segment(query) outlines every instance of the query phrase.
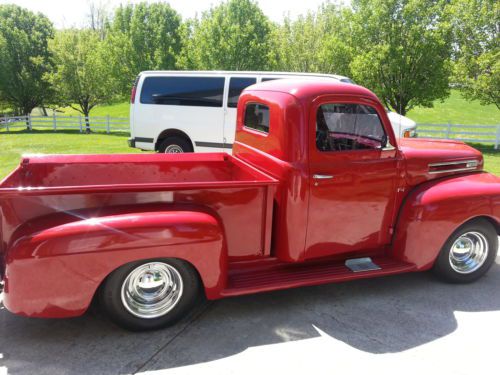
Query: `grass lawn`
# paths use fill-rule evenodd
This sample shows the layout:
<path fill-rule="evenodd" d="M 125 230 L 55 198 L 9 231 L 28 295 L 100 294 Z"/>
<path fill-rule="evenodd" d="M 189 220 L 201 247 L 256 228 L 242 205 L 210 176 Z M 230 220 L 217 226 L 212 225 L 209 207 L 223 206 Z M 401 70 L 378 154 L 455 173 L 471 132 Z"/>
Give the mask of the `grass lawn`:
<path fill-rule="evenodd" d="M 109 135 L 103 134 L 82 134 L 71 131 L 53 133 L 49 131 L 34 131 L 30 133 L 24 130 L 8 133 L 0 132 L 0 180 L 4 177 L 18 165 L 22 154 L 33 153 L 76 154 L 95 153 L 99 154 L 112 153 L 138 153 L 142 151 L 128 147 L 127 143 L 128 133 L 117 133 Z"/>
<path fill-rule="evenodd" d="M 453 124 L 476 125 L 500 125 L 500 112 L 495 105 L 490 105 L 486 106 L 480 105 L 478 101 L 468 101 L 462 98 L 460 93 L 456 90 L 451 90 L 451 95 L 444 102 L 436 101 L 433 108 L 416 108 L 408 112 L 407 116 L 418 123 L 439 124 L 445 124 L 449 123 Z"/>

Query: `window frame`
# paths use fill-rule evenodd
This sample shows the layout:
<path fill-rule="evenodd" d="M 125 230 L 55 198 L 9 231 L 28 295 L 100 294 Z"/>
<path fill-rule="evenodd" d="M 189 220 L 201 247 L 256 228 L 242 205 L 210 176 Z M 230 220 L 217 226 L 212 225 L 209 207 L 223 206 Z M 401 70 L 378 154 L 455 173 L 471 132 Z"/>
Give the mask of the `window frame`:
<path fill-rule="evenodd" d="M 350 95 L 327 94 L 322 96 L 316 97 L 312 102 L 309 112 L 309 123 L 308 130 L 309 138 L 308 142 L 311 152 L 317 156 L 314 158 L 342 156 L 357 155 L 362 158 L 376 158 L 382 153 L 387 152 L 387 158 L 394 153 L 391 151 L 397 151 L 395 135 L 390 122 L 385 112 L 385 109 L 382 104 L 370 98 L 360 96 Z M 375 111 L 380 121 L 387 139 L 387 143 L 386 147 L 370 149 L 340 150 L 341 151 L 322 151 L 317 148 L 316 143 L 316 117 L 318 108 L 325 104 L 359 104 L 372 107 Z"/>
<path fill-rule="evenodd" d="M 262 103 L 262 102 L 253 101 L 249 101 L 245 103 L 245 105 L 243 113 L 242 125 L 244 130 L 258 133 L 260 135 L 267 136 L 270 134 L 271 128 L 271 107 L 267 104 Z M 269 125 L 268 130 L 267 132 L 262 130 L 247 126 L 245 122 L 247 110 L 249 105 L 259 105 L 263 106 L 267 108 L 269 112 Z"/>

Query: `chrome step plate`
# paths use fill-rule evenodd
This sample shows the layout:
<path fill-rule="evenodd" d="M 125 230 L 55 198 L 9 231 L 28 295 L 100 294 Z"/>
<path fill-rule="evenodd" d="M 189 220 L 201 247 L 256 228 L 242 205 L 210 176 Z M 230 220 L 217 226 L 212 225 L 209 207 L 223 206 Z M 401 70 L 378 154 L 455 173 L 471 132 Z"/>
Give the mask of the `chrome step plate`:
<path fill-rule="evenodd" d="M 363 257 L 365 258 L 361 258 L 349 259 L 345 261 L 345 266 L 348 267 L 351 271 L 355 272 L 359 272 L 376 270 L 380 270 L 382 268 L 380 267 L 374 263 L 370 257 Z"/>

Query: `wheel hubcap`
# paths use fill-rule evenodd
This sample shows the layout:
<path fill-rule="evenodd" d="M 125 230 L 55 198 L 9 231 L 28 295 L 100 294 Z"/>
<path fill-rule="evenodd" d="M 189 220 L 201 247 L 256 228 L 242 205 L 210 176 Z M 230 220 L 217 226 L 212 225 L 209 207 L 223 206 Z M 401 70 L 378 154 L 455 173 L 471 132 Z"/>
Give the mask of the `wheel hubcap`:
<path fill-rule="evenodd" d="M 487 239 L 482 233 L 476 232 L 468 232 L 461 235 L 452 245 L 449 255 L 449 261 L 452 268 L 455 271 L 462 274 L 468 274 L 473 272 L 480 268 L 484 263 L 488 255 L 489 247 Z"/>
<path fill-rule="evenodd" d="M 179 301 L 183 292 L 183 284 L 182 279 L 179 273 L 175 268 L 168 264 L 159 262 L 150 262 L 142 265 L 134 269 L 126 278 L 122 285 L 121 292 L 122 303 L 131 314 L 140 318 L 150 319 L 160 317 L 168 313 Z"/>
<path fill-rule="evenodd" d="M 165 153 L 182 153 L 184 152 L 181 146 L 174 144 L 167 146 L 165 150 Z"/>

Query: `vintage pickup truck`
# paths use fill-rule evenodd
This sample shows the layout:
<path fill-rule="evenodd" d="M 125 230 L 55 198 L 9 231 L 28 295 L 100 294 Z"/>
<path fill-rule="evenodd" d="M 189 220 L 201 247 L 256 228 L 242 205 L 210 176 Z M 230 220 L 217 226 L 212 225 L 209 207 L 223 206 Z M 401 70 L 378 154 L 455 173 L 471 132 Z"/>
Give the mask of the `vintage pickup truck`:
<path fill-rule="evenodd" d="M 500 228 L 500 178 L 482 171 L 484 159 L 478 151 L 460 142 L 419 139 L 396 139 L 383 106 L 372 92 L 359 86 L 323 81 L 280 80 L 254 85 L 245 90 L 238 104 L 237 129 L 233 155 L 223 154 L 68 155 L 24 156 L 18 168 L 0 183 L 0 266 L 4 287 L 3 303 L 10 312 L 31 317 L 71 317 L 83 314 L 95 298 L 115 323 L 133 330 L 155 329 L 175 322 L 203 296 L 210 299 L 303 286 L 433 269 L 438 275 L 452 282 L 470 282 L 485 274 L 496 258 Z"/>

